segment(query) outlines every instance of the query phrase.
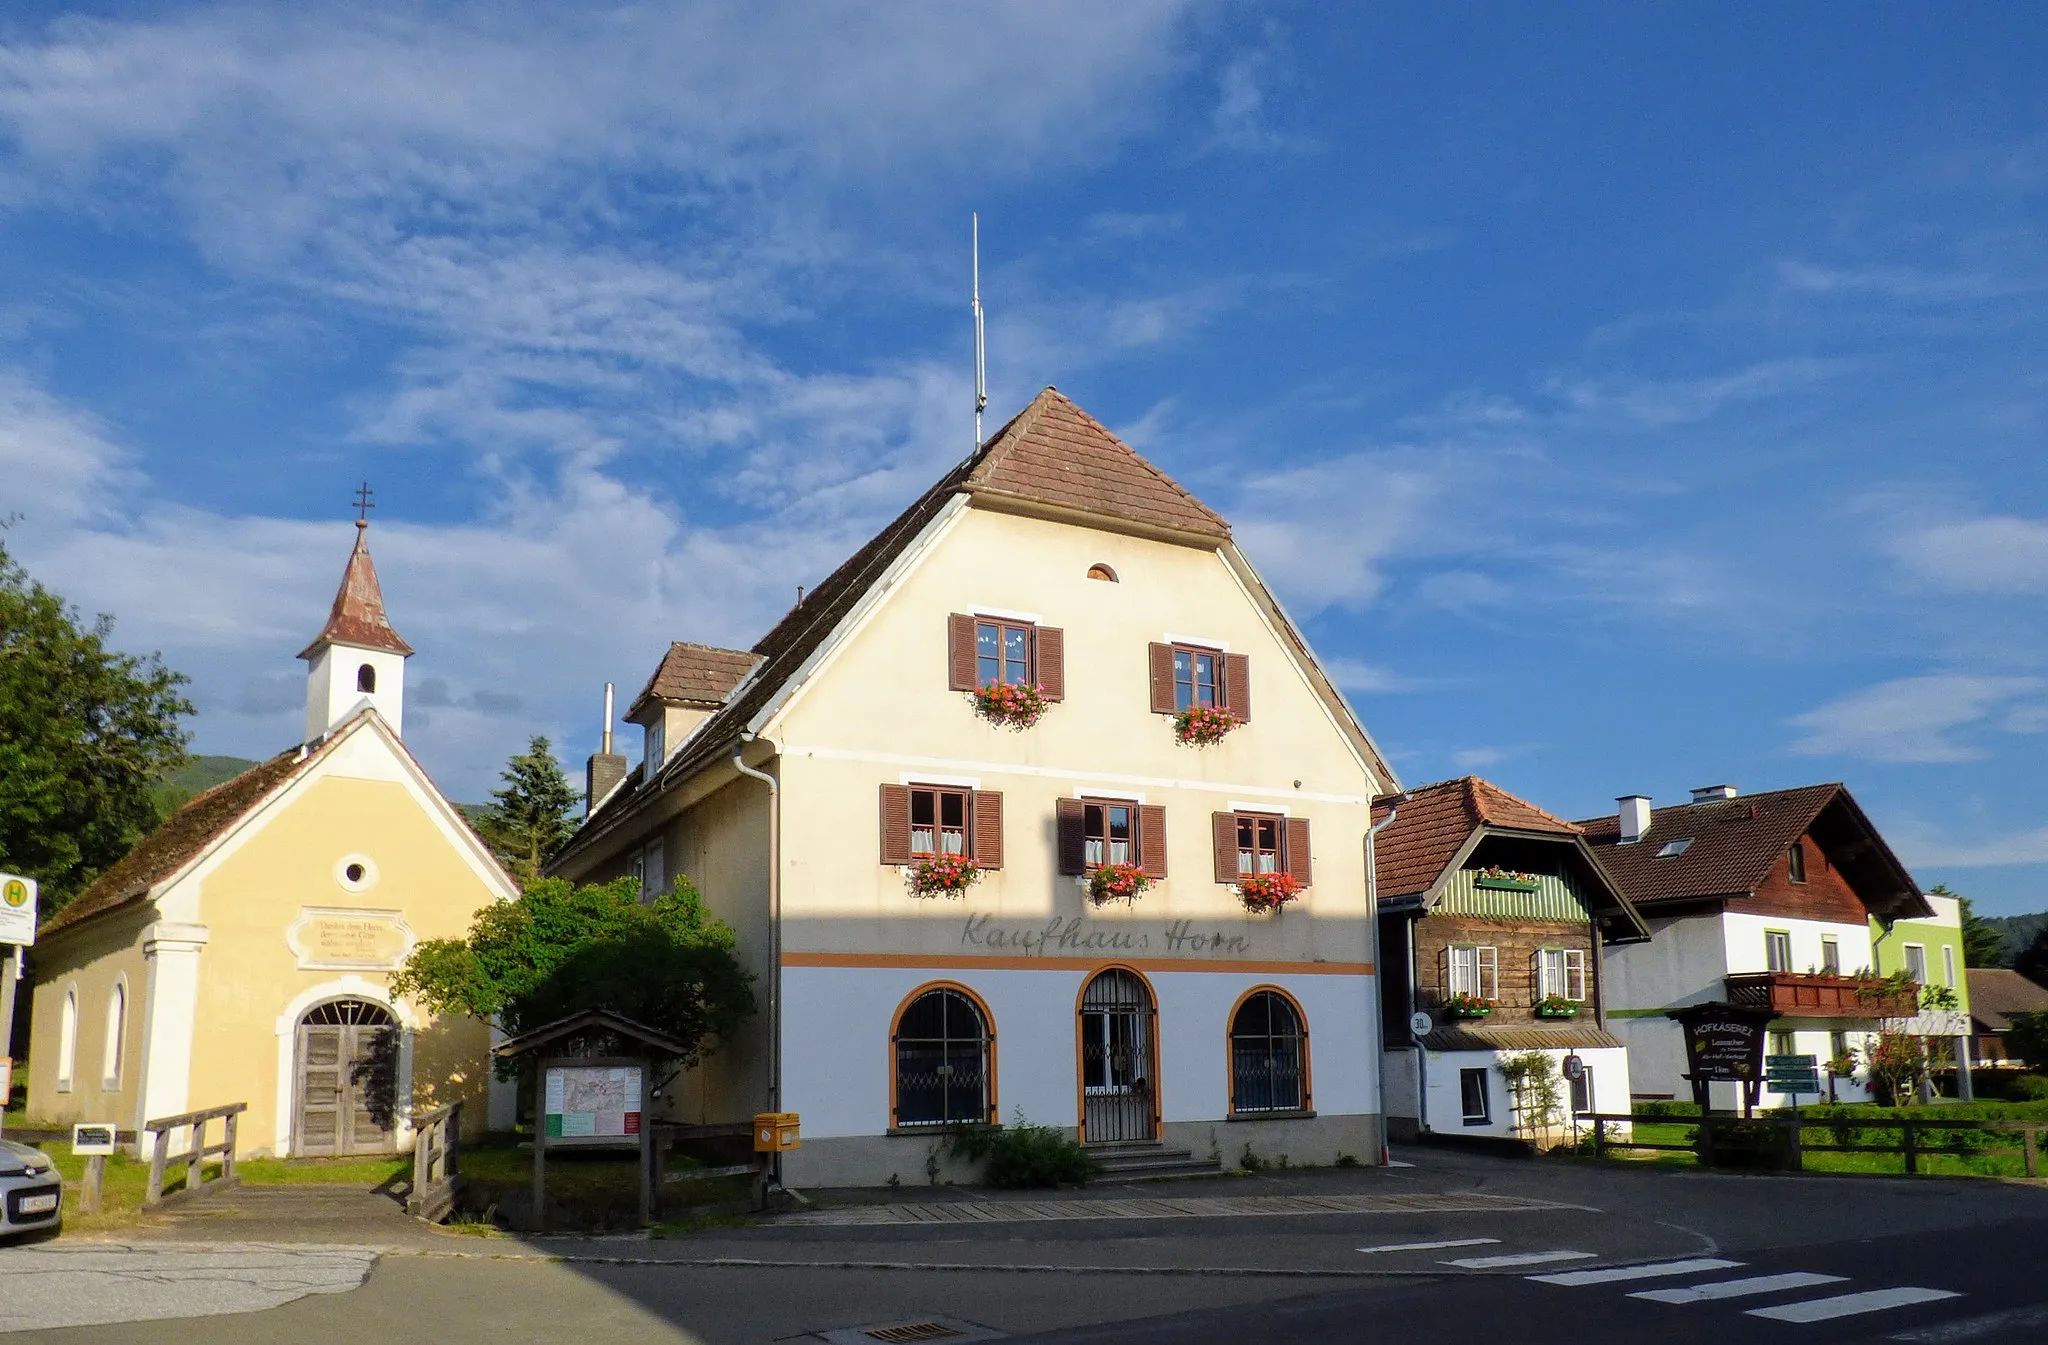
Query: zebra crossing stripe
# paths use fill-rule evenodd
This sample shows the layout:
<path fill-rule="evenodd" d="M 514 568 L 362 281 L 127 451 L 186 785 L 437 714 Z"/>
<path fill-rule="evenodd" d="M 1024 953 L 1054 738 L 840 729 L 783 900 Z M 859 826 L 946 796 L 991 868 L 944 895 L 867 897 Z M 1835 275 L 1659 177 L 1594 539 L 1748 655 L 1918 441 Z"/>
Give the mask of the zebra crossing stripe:
<path fill-rule="evenodd" d="M 1846 1277 L 1810 1272 L 1791 1272 L 1721 1281 L 1685 1287 L 1640 1291 L 1629 1294 L 1633 1298 L 1672 1304 L 1692 1303 L 1766 1294 L 1844 1281 Z"/>
<path fill-rule="evenodd" d="M 1810 1323 L 1961 1296 L 1953 1291 L 1916 1287 L 1896 1287 L 1747 1310 L 1747 1315 L 1795 1323 Z"/>
<path fill-rule="evenodd" d="M 1377 1245 L 1356 1248 L 1361 1253 L 1372 1254 L 1446 1249 L 1483 1245 L 1498 1244 L 1501 1239 L 1490 1237 L 1475 1237 L 1460 1239 Z"/>
<path fill-rule="evenodd" d="M 1491 1269 L 1543 1264 L 1572 1260 L 1593 1259 L 1594 1253 L 1570 1250 L 1553 1250 L 1547 1251 L 1444 1260 L 1440 1264 L 1469 1269 Z"/>
<path fill-rule="evenodd" d="M 1569 1287 L 1587 1286 L 1684 1275 L 1740 1267 L 1744 1262 L 1715 1258 L 1696 1258 L 1671 1262 L 1527 1276 L 1536 1282 Z"/>

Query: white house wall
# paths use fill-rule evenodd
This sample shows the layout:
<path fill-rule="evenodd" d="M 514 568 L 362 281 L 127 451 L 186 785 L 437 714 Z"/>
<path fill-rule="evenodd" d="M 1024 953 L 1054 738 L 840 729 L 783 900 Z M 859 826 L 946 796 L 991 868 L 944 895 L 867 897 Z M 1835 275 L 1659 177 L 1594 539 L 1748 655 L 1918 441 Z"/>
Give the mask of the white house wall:
<path fill-rule="evenodd" d="M 1507 1138 L 1515 1135 L 1510 1090 L 1499 1068 L 1500 1052 L 1491 1051 L 1426 1052 L 1427 1129 L 1435 1134 Z M 1629 1112 L 1631 1095 L 1630 1052 L 1613 1046 L 1544 1050 L 1559 1070 L 1560 1118 L 1567 1118 L 1571 1087 L 1561 1076 L 1564 1058 L 1576 1053 L 1593 1073 L 1593 1108 L 1598 1112 L 1625 1116 Z M 1490 1116 L 1486 1124 L 1468 1124 L 1464 1122 L 1461 1073 L 1469 1068 L 1486 1070 Z M 1399 1062 L 1411 1068 L 1412 1053 Z"/>
<path fill-rule="evenodd" d="M 1765 936 L 1767 931 L 1782 931 L 1790 935 L 1792 960 L 1789 970 L 1802 973 L 1822 971 L 1822 937 L 1833 937 L 1839 941 L 1841 974 L 1851 975 L 1874 966 L 1868 923 L 1842 923 L 1759 915 L 1730 911 L 1723 914 L 1720 921 L 1726 948 L 1727 967 L 1731 975 L 1769 970 Z"/>

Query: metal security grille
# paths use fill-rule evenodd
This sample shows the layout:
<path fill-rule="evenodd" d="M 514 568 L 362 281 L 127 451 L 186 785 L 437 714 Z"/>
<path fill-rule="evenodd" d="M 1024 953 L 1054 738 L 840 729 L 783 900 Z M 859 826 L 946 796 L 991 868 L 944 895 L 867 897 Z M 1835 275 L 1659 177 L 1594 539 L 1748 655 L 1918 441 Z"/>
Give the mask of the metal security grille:
<path fill-rule="evenodd" d="M 910 1342 L 918 1342 L 962 1336 L 963 1332 L 936 1322 L 924 1322 L 866 1330 L 864 1334 L 878 1341 L 886 1342 L 890 1345 L 906 1345 Z"/>
<path fill-rule="evenodd" d="M 991 1120 L 989 1090 L 989 1054 L 992 1037 L 981 1011 L 968 996 L 951 989 L 934 989 L 919 996 L 903 1011 L 894 1041 L 896 1081 L 895 1125 L 903 1126 L 987 1123 Z"/>
<path fill-rule="evenodd" d="M 1154 1013 L 1149 990 L 1135 974 L 1114 967 L 1093 978 L 1084 992 L 1080 1009 L 1081 1053 L 1085 1137 L 1091 1144 L 1156 1139 L 1156 1104 L 1152 1076 Z"/>
<path fill-rule="evenodd" d="M 1232 1107 L 1238 1113 L 1306 1110 L 1308 1105 L 1306 1073 L 1306 1035 L 1295 1007 L 1283 996 L 1264 990 L 1248 997 L 1238 1010 L 1231 1027 Z"/>

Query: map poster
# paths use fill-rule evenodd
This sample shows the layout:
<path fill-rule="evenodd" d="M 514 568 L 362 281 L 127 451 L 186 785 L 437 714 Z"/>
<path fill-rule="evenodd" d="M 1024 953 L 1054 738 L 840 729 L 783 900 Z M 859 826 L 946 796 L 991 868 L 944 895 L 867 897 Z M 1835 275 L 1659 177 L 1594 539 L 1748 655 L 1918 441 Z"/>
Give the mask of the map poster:
<path fill-rule="evenodd" d="M 637 1065 L 617 1066 L 548 1066 L 545 1081 L 545 1135 L 552 1140 L 595 1140 L 636 1138 L 640 1133 L 642 1120 L 642 1068 Z"/>

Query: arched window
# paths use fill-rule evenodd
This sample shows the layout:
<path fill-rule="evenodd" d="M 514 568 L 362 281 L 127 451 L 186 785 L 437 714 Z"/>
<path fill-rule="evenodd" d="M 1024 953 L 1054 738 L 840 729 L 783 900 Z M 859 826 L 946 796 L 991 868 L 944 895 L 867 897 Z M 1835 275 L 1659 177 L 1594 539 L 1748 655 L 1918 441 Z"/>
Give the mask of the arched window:
<path fill-rule="evenodd" d="M 125 1032 L 126 988 L 124 982 L 116 982 L 108 997 L 103 1054 L 103 1086 L 110 1090 L 120 1088 Z"/>
<path fill-rule="evenodd" d="M 359 665 L 357 676 L 357 688 L 359 692 L 372 693 L 376 692 L 376 673 L 374 667 L 368 664 Z"/>
<path fill-rule="evenodd" d="M 892 1038 L 893 1080 L 892 1125 L 899 1127 L 987 1124 L 994 1119 L 993 1033 L 982 1007 L 963 989 L 940 986 L 919 992 L 900 1010 Z"/>
<path fill-rule="evenodd" d="M 58 1076 L 57 1081 L 59 1089 L 67 1091 L 72 1087 L 74 1077 L 77 1033 L 77 993 L 75 988 L 67 989 L 60 1014 L 60 1037 L 58 1053 Z"/>
<path fill-rule="evenodd" d="M 1277 990 L 1261 989 L 1248 994 L 1239 1004 L 1230 1027 L 1233 1113 L 1264 1113 L 1308 1110 L 1310 1101 L 1306 1026 L 1297 1004 Z"/>
<path fill-rule="evenodd" d="M 1087 572 L 1087 577 L 1091 579 L 1114 583 L 1120 582 L 1116 573 L 1108 564 L 1097 563 L 1090 566 Z"/>

